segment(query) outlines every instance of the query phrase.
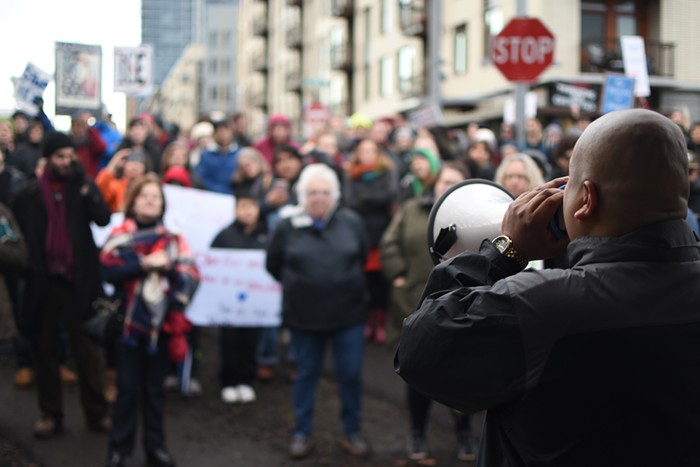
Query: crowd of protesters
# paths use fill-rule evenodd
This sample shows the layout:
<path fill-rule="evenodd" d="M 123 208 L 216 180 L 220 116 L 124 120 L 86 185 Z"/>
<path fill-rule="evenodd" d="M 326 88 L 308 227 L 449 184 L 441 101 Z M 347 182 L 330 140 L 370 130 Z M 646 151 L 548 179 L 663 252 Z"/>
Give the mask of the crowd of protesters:
<path fill-rule="evenodd" d="M 42 110 L 36 118 L 18 111 L 8 120 L 0 120 L 0 264 L 0 295 L 0 339 L 13 339 L 18 367 L 14 382 L 18 389 L 38 385 L 40 415 L 33 429 L 37 438 L 50 438 L 60 433 L 64 417 L 60 382 L 78 382 L 88 428 L 110 434 L 107 465 L 122 466 L 134 448 L 139 394 L 145 394 L 143 437 L 149 464 L 160 466 L 176 465 L 165 446 L 163 427 L 164 390 L 180 383 L 170 375 L 171 361 L 183 360 L 183 349 L 196 345 L 196 332 L 183 314 L 199 280 L 186 240 L 161 225 L 165 209 L 161 182 L 235 196 L 235 221 L 216 235 L 212 248 L 267 249 L 267 270 L 283 285 L 282 328 L 221 328 L 221 399 L 226 403 L 249 403 L 256 400 L 255 385 L 276 377 L 282 357 L 292 362 L 295 427 L 289 449 L 290 458 L 301 458 L 310 454 L 315 391 L 327 342 L 334 352 L 342 408 L 343 446 L 353 456 L 368 456 L 371 446 L 361 432 L 362 359 L 365 342 L 395 346 L 402 319 L 413 311 L 432 265 L 425 236 L 428 212 L 436 199 L 452 185 L 470 177 L 496 181 L 516 197 L 548 180 L 567 175 L 572 149 L 586 122 L 564 129 L 560 124 L 531 118 L 526 124 L 525 145 L 518 147 L 512 125 L 502 123 L 496 131 L 474 124 L 462 129 L 416 129 L 400 115 L 374 120 L 362 114 L 317 123 L 304 141 L 296 140 L 289 116 L 270 115 L 265 135 L 257 140 L 247 133 L 245 114 L 214 121 L 203 119 L 185 133 L 145 112 L 133 118 L 122 136 L 108 117 L 75 113 L 68 133 L 56 132 Z M 117 344 L 103 353 L 86 336 L 80 324 L 92 315 L 94 300 L 103 295 L 105 281 L 120 295 L 124 324 Z M 430 456 L 424 433 L 431 400 L 408 388 L 407 401 L 408 434 L 407 457 L 417 461 Z M 700 123 L 677 122 L 687 134 L 691 189 L 689 222 L 700 209 L 699 151 Z M 477 449 L 468 418 L 456 413 L 458 458 L 473 461 Z M 95 246 L 89 224 L 107 225 L 111 213 L 124 213 L 125 223 L 116 229 L 101 251 Z M 281 330 L 290 330 L 291 343 L 281 356 Z M 195 374 L 185 391 L 194 396 L 202 391 Z"/>

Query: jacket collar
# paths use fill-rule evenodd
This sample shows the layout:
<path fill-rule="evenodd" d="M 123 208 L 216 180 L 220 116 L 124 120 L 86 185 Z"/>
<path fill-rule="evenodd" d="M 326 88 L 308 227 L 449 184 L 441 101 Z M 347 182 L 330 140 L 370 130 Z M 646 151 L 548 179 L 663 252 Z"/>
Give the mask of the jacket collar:
<path fill-rule="evenodd" d="M 685 220 L 678 219 L 646 225 L 619 237 L 583 237 L 573 240 L 567 248 L 570 263 L 574 267 L 587 264 L 624 261 L 668 262 L 691 261 L 700 261 L 700 244 Z"/>

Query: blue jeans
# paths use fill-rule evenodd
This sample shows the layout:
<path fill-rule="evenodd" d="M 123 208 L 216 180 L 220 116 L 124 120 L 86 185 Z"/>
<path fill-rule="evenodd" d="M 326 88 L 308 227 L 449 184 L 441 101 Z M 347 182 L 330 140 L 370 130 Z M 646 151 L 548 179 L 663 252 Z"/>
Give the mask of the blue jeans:
<path fill-rule="evenodd" d="M 364 336 L 364 323 L 332 331 L 308 331 L 292 330 L 292 342 L 297 355 L 297 376 L 293 388 L 294 411 L 296 422 L 294 434 L 309 436 L 312 430 L 314 406 L 317 386 L 322 372 L 326 342 L 330 341 L 333 353 L 334 367 L 338 383 L 341 403 L 341 423 L 346 436 L 357 435 L 360 431 L 362 385 L 361 376 L 365 341 Z"/>

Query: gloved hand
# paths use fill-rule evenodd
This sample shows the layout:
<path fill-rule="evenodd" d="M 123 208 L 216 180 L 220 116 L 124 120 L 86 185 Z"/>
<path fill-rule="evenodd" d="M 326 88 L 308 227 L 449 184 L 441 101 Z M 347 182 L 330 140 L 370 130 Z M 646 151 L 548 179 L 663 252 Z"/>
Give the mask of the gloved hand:
<path fill-rule="evenodd" d="M 168 313 L 162 327 L 163 331 L 171 335 L 185 335 L 192 329 L 192 324 L 181 311 L 174 311 Z"/>
<path fill-rule="evenodd" d="M 169 335 L 168 348 L 168 352 L 171 360 L 175 362 L 183 362 L 188 351 L 187 334 L 192 329 L 192 323 L 185 317 L 184 313 L 178 311 L 168 313 L 162 327 L 163 331 Z"/>
<path fill-rule="evenodd" d="M 180 334 L 178 335 L 170 335 L 168 343 L 168 353 L 171 361 L 178 363 L 183 362 L 187 354 L 188 348 L 188 343 L 185 335 Z"/>

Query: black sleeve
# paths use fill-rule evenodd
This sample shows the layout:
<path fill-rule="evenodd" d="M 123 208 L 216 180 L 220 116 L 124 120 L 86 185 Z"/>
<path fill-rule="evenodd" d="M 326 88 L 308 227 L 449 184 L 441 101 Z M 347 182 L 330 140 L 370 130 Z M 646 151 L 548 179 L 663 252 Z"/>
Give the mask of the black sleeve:
<path fill-rule="evenodd" d="M 394 361 L 395 371 L 411 386 L 433 399 L 466 413 L 470 413 L 489 408 L 522 395 L 525 387 L 526 373 L 525 355 L 522 336 L 517 315 L 513 307 L 507 282 L 502 279 L 521 270 L 511 260 L 502 256 L 489 241 L 484 241 L 480 254 L 464 253 L 436 267 L 431 274 L 417 311 L 404 321 L 402 335 Z"/>

